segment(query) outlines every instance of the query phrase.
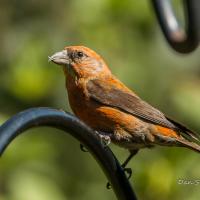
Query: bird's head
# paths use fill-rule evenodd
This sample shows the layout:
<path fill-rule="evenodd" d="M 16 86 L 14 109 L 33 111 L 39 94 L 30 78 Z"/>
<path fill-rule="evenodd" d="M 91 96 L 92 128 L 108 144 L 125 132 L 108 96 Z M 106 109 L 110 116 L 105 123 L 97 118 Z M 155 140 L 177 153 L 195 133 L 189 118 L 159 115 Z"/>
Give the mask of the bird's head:
<path fill-rule="evenodd" d="M 75 75 L 79 77 L 83 77 L 84 78 L 97 76 L 101 74 L 109 74 L 111 73 L 104 61 L 97 53 L 90 49 L 86 47 L 82 46 L 68 46 L 70 47 L 66 47 L 61 51 L 54 54 L 50 57 L 49 56 L 49 61 L 51 61 L 57 64 L 62 66 L 66 75 L 71 74 L 71 75 Z"/>

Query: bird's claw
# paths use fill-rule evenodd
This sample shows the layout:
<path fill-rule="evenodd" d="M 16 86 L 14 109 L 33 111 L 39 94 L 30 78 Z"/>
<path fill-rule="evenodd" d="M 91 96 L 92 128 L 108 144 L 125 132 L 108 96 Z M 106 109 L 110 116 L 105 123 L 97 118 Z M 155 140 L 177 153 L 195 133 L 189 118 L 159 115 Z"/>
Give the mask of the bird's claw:
<path fill-rule="evenodd" d="M 132 174 L 132 169 L 130 168 L 123 168 L 123 170 L 127 175 L 127 179 L 129 180 L 131 178 Z M 111 189 L 111 186 L 110 182 L 107 182 L 106 187 L 107 189 Z"/>
<path fill-rule="evenodd" d="M 111 140 L 109 136 L 105 135 L 99 135 L 101 143 L 104 147 L 108 146 L 111 142 Z"/>
<path fill-rule="evenodd" d="M 106 187 L 107 189 L 111 189 L 111 185 L 110 182 L 107 182 Z"/>
<path fill-rule="evenodd" d="M 81 151 L 85 152 L 89 152 L 88 151 L 83 144 L 80 144 L 80 147 Z"/>
<path fill-rule="evenodd" d="M 127 175 L 127 179 L 129 180 L 131 178 L 132 174 L 132 169 L 130 168 L 125 168 L 123 169 L 124 171 Z"/>

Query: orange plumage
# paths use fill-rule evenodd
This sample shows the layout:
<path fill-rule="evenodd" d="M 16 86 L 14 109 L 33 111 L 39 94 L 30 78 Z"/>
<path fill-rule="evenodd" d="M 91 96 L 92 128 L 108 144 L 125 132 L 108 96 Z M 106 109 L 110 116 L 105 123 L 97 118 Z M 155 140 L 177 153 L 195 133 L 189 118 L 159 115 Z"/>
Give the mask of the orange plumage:
<path fill-rule="evenodd" d="M 199 136 L 184 126 L 168 118 L 161 112 L 144 101 L 117 79 L 111 72 L 102 58 L 96 53 L 90 49 L 82 46 L 70 46 L 50 57 L 50 60 L 57 64 L 62 66 L 66 77 L 66 84 L 70 105 L 75 115 L 101 134 L 105 135 L 110 137 L 111 141 L 131 151 L 138 150 L 145 147 L 150 147 L 155 145 L 168 146 L 180 146 L 189 148 L 200 153 Z"/>

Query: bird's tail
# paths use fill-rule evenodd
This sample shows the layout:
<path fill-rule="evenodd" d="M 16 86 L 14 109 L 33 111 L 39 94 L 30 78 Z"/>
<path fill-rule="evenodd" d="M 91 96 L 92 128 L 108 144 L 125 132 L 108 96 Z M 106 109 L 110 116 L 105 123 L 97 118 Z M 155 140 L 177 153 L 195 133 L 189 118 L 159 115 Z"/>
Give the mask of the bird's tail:
<path fill-rule="evenodd" d="M 176 131 L 180 134 L 180 137 L 177 139 L 176 139 L 178 143 L 180 146 L 188 148 L 197 152 L 200 153 L 200 135 L 191 130 L 182 124 L 171 119 L 167 117 L 167 119 L 175 125 L 177 129 Z"/>
<path fill-rule="evenodd" d="M 176 126 L 178 133 L 179 131 L 182 135 L 183 133 L 184 138 L 185 136 L 188 137 L 188 135 L 190 139 L 191 138 L 193 140 L 200 142 L 200 135 L 191 130 L 182 124 L 171 119 L 171 118 L 165 117 Z"/>
<path fill-rule="evenodd" d="M 177 140 L 180 145 L 180 146 L 188 148 L 197 152 L 200 153 L 200 144 L 196 144 L 198 143 L 188 141 L 183 138 Z"/>

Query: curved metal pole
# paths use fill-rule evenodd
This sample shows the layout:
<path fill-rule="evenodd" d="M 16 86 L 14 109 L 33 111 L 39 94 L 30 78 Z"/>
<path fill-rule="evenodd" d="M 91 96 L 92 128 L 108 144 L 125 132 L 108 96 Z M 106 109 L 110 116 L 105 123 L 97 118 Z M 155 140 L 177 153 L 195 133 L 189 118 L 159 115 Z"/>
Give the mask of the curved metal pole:
<path fill-rule="evenodd" d="M 185 30 L 181 28 L 181 27 L 175 16 L 171 3 L 171 0 L 152 0 L 153 7 L 154 7 L 157 18 L 164 34 L 167 40 L 171 46 L 172 48 L 181 53 L 187 53 L 191 52 L 195 49 L 196 49 L 199 44 L 200 38 L 200 1 L 198 0 L 183 0 L 185 11 L 185 16 L 186 26 Z"/>
<path fill-rule="evenodd" d="M 27 130 L 33 127 L 48 126 L 63 130 L 70 134 L 82 143 L 88 149 L 99 164 L 103 170 L 108 179 L 111 184 L 114 191 L 116 195 L 119 200 L 136 200 L 136 196 L 119 163 L 110 149 L 107 147 L 102 146 L 102 145 L 94 131 L 87 126 L 76 117 L 68 113 L 54 109 L 48 108 L 32 108 L 19 113 L 14 116 L 3 124 L 0 128 L 0 154 L 2 154 L 10 142 L 17 136 Z"/>

